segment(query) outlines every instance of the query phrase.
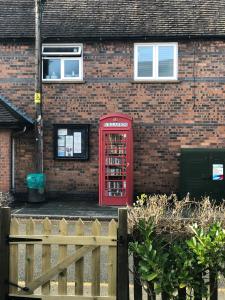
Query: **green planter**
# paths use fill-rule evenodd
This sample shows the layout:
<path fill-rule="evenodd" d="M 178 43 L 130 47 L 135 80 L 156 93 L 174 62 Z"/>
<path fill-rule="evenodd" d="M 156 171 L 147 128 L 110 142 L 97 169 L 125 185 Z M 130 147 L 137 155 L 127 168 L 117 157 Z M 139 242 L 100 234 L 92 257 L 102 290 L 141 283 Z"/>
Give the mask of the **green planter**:
<path fill-rule="evenodd" d="M 38 203 L 46 201 L 45 200 L 45 193 L 46 179 L 46 175 L 42 173 L 31 173 L 27 175 L 26 180 L 28 191 L 28 202 L 34 203 Z"/>

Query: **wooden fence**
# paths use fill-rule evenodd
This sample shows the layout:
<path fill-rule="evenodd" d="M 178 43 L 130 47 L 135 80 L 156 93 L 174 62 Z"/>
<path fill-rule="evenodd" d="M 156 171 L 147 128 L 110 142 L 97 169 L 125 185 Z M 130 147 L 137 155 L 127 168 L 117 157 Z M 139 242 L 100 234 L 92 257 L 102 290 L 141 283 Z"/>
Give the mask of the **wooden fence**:
<path fill-rule="evenodd" d="M 21 219 L 11 218 L 10 209 L 3 207 L 0 211 L 0 300 L 19 299 L 65 300 L 69 299 L 100 300 L 129 300 L 129 281 L 128 248 L 127 209 L 119 209 L 118 222 L 114 220 L 102 223 L 97 220 L 91 222 L 59 220 L 55 221 L 48 219 L 41 220 L 33 219 Z M 210 300 L 218 300 L 218 288 L 215 274 L 211 273 L 209 277 Z M 134 289 L 134 300 L 140 300 L 144 299 L 141 285 L 139 280 L 136 276 L 133 281 Z M 150 294 L 146 299 L 151 300 L 160 299 L 155 296 L 154 286 L 149 285 Z M 179 300 L 187 300 L 186 289 L 179 289 Z M 194 300 L 203 300 L 200 292 L 195 290 Z M 169 300 L 169 296 L 164 292 L 159 298 L 163 300 Z M 137 269 L 138 261 L 134 258 L 134 269 Z"/>
<path fill-rule="evenodd" d="M 100 298 L 100 263 L 101 265 L 100 252 L 102 246 L 107 246 L 108 250 L 108 291 L 106 299 L 114 299 L 116 295 L 116 257 L 117 235 L 117 224 L 113 219 L 108 225 L 108 234 L 103 236 L 101 232 L 101 223 L 97 220 L 88 225 L 91 230 L 90 235 L 85 235 L 85 224 L 81 219 L 74 223 L 74 233 L 69 235 L 68 231 L 69 223 L 64 219 L 55 224 L 48 219 L 44 219 L 41 223 L 37 220 L 29 219 L 25 226 L 25 231 L 22 235 L 19 230 L 20 220 L 13 218 L 11 223 L 10 242 L 10 283 L 18 285 L 19 270 L 23 267 L 19 261 L 19 246 L 24 244 L 24 255 L 20 259 L 24 265 L 24 283 L 25 289 L 20 290 L 15 286 L 11 287 L 10 292 L 10 296 L 28 295 L 30 299 L 32 294 L 36 297 L 35 292 L 39 289 L 38 293 L 40 298 L 45 299 L 56 299 L 67 295 L 68 300 L 70 297 L 82 299 L 84 295 L 84 259 L 90 252 L 88 262 L 90 275 L 91 291 L 89 298 Z M 70 279 L 74 284 L 73 295 L 68 296 L 68 282 L 67 277 L 68 269 L 73 263 L 75 268 L 74 280 Z M 42 228 L 42 234 L 36 234 L 35 231 L 39 224 Z M 38 275 L 34 277 L 35 266 L 41 265 L 41 270 L 36 270 Z M 38 254 L 38 246 L 42 257 L 35 256 L 35 250 Z M 74 246 L 69 253 L 68 250 L 69 244 Z M 53 232 L 55 226 L 58 232 Z M 52 247 L 58 245 L 58 249 Z"/>
<path fill-rule="evenodd" d="M 71 299 L 98 300 L 102 299 L 111 300 L 119 299 L 128 300 L 128 255 L 126 249 L 124 253 L 124 245 L 127 250 L 127 229 L 123 227 L 118 229 L 118 223 L 114 220 L 102 223 L 97 220 L 90 222 L 83 222 L 81 219 L 73 222 L 63 219 L 59 221 L 52 221 L 47 218 L 43 220 L 31 219 L 24 220 L 10 217 L 10 209 L 0 209 L 0 291 L 0 299 L 23 299 L 64 300 Z M 119 214 L 119 223 L 126 226 L 126 210 L 121 210 Z M 10 227 L 10 234 L 7 240 L 8 232 Z M 127 269 L 123 269 L 125 264 Z"/>
<path fill-rule="evenodd" d="M 224 299 L 223 295 L 222 298 L 218 298 L 218 286 L 214 274 L 210 274 L 209 291 L 210 296 L 209 296 L 208 300 L 213 300 Z M 191 299 L 196 300 L 201 300 L 206 298 L 203 298 L 200 291 L 198 290 L 194 291 L 194 293 L 193 297 L 190 297 L 189 291 L 188 293 L 185 288 L 178 290 L 178 300 L 187 300 Z M 136 300 L 140 300 L 144 299 L 144 296 L 143 289 L 140 282 L 139 278 L 135 275 L 134 282 L 134 299 Z M 149 284 L 148 291 L 147 299 L 150 300 L 154 300 L 158 299 L 155 292 L 154 287 L 153 285 Z M 167 293 L 162 293 L 159 296 L 161 300 L 169 300 L 171 299 Z"/>

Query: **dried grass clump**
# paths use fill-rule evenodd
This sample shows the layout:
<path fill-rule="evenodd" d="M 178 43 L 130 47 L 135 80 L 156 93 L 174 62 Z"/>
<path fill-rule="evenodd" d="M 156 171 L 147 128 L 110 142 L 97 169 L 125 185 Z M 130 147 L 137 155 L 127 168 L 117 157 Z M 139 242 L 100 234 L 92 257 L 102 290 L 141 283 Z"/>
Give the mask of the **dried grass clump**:
<path fill-rule="evenodd" d="M 132 232 L 137 226 L 140 219 L 143 219 L 147 222 L 151 220 L 155 225 L 157 235 L 158 234 L 185 235 L 189 235 L 191 234 L 189 225 L 196 223 L 202 228 L 208 228 L 212 224 L 216 222 L 220 222 L 224 229 L 225 227 L 225 201 L 221 202 L 219 205 L 212 201 L 207 197 L 200 199 L 200 201 L 194 201 L 189 198 L 189 195 L 182 200 L 178 200 L 176 195 L 172 194 L 171 196 L 163 195 L 157 195 L 149 196 L 142 194 L 132 208 L 128 208 L 128 221 L 130 232 Z"/>
<path fill-rule="evenodd" d="M 13 201 L 13 197 L 10 193 L 6 193 L 0 192 L 0 207 L 6 207 L 10 206 L 10 205 Z"/>

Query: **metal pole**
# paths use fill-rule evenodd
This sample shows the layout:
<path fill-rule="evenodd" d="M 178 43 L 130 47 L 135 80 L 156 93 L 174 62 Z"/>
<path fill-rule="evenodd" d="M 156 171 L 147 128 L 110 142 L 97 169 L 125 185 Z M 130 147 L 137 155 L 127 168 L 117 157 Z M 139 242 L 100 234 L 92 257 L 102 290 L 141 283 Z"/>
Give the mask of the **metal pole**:
<path fill-rule="evenodd" d="M 36 111 L 35 133 L 36 141 L 36 167 L 37 173 L 43 173 L 43 129 L 42 106 L 42 75 L 41 46 L 41 0 L 35 0 L 35 92 L 34 99 Z"/>

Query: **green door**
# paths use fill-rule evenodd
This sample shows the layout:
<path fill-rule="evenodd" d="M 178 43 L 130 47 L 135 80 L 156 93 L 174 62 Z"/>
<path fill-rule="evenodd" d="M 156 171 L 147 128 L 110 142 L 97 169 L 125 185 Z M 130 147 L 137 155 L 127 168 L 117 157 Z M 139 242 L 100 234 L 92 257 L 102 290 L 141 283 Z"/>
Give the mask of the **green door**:
<path fill-rule="evenodd" d="M 191 197 L 198 199 L 204 196 L 209 196 L 213 199 L 220 200 L 225 199 L 225 182 L 224 178 L 225 160 L 225 149 L 181 149 L 180 174 L 180 196 L 183 197 L 189 192 Z"/>

